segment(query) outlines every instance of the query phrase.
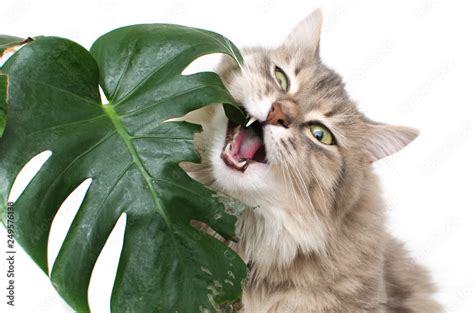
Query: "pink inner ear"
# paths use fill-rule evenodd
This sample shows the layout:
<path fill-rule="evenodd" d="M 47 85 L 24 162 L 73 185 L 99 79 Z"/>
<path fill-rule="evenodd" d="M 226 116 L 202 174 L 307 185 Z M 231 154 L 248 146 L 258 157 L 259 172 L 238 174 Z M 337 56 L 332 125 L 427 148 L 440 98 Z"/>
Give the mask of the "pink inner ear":
<path fill-rule="evenodd" d="M 411 142 L 419 135 L 419 131 L 417 129 L 401 126 L 382 124 L 369 124 L 369 137 L 366 144 L 368 162 L 371 163 L 397 152 L 406 146 Z"/>

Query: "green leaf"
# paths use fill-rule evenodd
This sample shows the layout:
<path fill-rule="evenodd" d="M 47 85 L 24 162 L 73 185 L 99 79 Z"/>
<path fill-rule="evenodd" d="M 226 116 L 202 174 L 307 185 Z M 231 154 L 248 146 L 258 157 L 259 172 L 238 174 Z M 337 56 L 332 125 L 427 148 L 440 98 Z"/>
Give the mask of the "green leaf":
<path fill-rule="evenodd" d="M 2 136 L 6 125 L 7 113 L 7 94 L 8 78 L 7 76 L 0 73 L 0 139 Z"/>
<path fill-rule="evenodd" d="M 62 297 L 77 311 L 88 312 L 87 290 L 94 263 L 121 214 L 126 214 L 126 226 L 123 245 L 111 301 L 112 312 L 195 312 L 203 310 L 215 311 L 217 304 L 238 299 L 246 268 L 238 255 L 221 242 L 191 226 L 192 219 L 205 223 L 226 239 L 234 238 L 235 216 L 227 212 L 215 193 L 190 178 L 177 164 L 183 160 L 200 162 L 192 142 L 193 135 L 201 127 L 184 122 L 166 122 L 192 110 L 214 103 L 227 103 L 231 109 L 236 104 L 215 73 L 207 72 L 183 76 L 181 71 L 197 57 L 211 53 L 226 53 L 241 58 L 236 49 L 226 38 L 211 32 L 182 26 L 153 24 L 129 26 L 108 33 L 97 40 L 89 52 L 70 40 L 53 37 L 44 37 L 31 42 L 12 56 L 3 68 L 9 76 L 9 120 L 0 144 L 0 201 L 4 212 L 7 198 L 16 175 L 32 157 L 48 149 L 52 154 L 15 204 L 16 238 L 42 269 L 47 273 L 47 245 L 49 230 L 55 214 L 66 197 L 86 179 L 92 178 L 92 182 L 62 246 L 51 272 L 51 280 Z M 100 104 L 99 83 L 108 99 L 109 104 Z"/>

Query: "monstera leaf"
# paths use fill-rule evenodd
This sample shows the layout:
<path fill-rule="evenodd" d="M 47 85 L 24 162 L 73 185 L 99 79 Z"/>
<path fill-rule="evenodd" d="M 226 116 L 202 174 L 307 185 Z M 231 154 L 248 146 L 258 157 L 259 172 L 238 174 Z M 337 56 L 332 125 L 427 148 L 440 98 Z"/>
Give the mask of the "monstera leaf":
<path fill-rule="evenodd" d="M 2 68 L 9 77 L 8 91 L 9 115 L 4 135 L 0 143 L 0 201 L 4 212 L 8 195 L 17 174 L 32 157 L 44 151 L 52 151 L 51 156 L 15 203 L 16 238 L 44 272 L 48 273 L 47 256 L 48 234 L 53 218 L 66 197 L 86 179 L 91 178 L 92 182 L 67 234 L 50 274 L 53 284 L 62 297 L 77 311 L 88 312 L 87 289 L 95 262 L 120 215 L 126 213 L 126 226 L 123 245 L 111 300 L 111 311 L 116 312 L 185 312 L 214 311 L 219 303 L 236 300 L 240 294 L 241 282 L 246 272 L 245 265 L 236 254 L 221 242 L 191 226 L 192 219 L 205 223 L 226 239 L 233 239 L 236 217 L 228 212 L 215 193 L 191 179 L 177 164 L 183 160 L 200 162 L 192 143 L 193 134 L 201 129 L 198 125 L 167 121 L 200 107 L 214 103 L 227 103 L 227 114 L 240 123 L 244 117 L 215 73 L 208 72 L 186 75 L 180 74 L 190 62 L 203 54 L 224 53 L 240 58 L 237 50 L 226 38 L 212 32 L 180 26 L 155 24 L 129 26 L 111 32 L 98 39 L 89 52 L 74 42 L 56 37 L 43 37 L 28 43 L 12 56 Z M 109 102 L 101 104 L 99 84 Z"/>

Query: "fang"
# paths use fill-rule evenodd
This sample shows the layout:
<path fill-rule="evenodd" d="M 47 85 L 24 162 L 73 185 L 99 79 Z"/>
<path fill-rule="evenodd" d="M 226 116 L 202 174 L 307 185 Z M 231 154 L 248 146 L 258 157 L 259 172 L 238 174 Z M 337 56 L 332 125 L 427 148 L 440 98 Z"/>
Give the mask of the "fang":
<path fill-rule="evenodd" d="M 252 124 L 258 119 L 254 117 L 251 117 L 247 123 L 245 127 L 248 127 Z"/>

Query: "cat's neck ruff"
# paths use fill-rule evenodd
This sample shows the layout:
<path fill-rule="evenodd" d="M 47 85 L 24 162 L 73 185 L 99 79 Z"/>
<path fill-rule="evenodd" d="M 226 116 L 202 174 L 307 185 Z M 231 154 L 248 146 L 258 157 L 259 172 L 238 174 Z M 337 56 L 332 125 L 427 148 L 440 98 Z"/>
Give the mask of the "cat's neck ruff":
<path fill-rule="evenodd" d="M 281 197 L 284 192 L 279 192 L 280 197 L 274 197 L 272 200 L 258 201 L 258 203 L 264 203 L 246 211 L 240 217 L 237 226 L 237 232 L 240 240 L 238 247 L 238 251 L 244 260 L 262 269 L 282 268 L 290 265 L 298 254 L 310 255 L 315 254 L 320 255 L 325 253 L 327 237 L 326 232 L 326 227 L 314 212 L 308 213 L 314 209 L 307 206 L 306 212 L 299 208 L 297 209 L 294 202 L 287 200 L 281 200 L 286 197 Z"/>

